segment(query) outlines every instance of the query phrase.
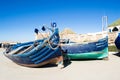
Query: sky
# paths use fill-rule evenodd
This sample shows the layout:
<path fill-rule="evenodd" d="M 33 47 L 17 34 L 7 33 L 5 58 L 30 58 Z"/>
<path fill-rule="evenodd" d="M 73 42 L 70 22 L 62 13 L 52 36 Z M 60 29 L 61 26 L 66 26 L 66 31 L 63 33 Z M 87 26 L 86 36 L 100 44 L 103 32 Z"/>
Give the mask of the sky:
<path fill-rule="evenodd" d="M 26 41 L 30 41 L 35 40 L 34 29 L 37 28 L 40 30 L 43 25 L 50 27 L 51 22 L 56 22 L 59 29 L 59 31 L 61 31 L 65 28 L 69 28 L 78 34 L 91 33 L 96 32 L 100 32 L 102 28 L 102 16 L 107 16 L 108 18 L 108 24 L 110 24 L 120 18 L 120 9 L 119 0 L 0 0 L 0 42 L 7 41 L 15 41 L 19 42 Z"/>

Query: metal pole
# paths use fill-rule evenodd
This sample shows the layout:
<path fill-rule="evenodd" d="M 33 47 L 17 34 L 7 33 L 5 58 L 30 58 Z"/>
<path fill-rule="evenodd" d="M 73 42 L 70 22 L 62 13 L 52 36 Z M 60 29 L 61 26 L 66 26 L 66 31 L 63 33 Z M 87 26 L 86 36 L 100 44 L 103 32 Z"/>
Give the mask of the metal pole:
<path fill-rule="evenodd" d="M 102 16 L 102 31 L 108 30 L 107 29 L 108 25 L 107 20 L 107 16 Z"/>

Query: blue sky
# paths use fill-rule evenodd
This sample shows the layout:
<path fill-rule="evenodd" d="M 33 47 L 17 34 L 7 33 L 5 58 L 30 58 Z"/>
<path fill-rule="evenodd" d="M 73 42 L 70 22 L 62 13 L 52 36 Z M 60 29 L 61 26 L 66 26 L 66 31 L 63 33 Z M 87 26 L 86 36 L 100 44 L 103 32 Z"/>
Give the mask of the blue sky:
<path fill-rule="evenodd" d="M 34 28 L 39 28 L 40 30 L 42 25 L 50 26 L 51 21 L 52 22 L 56 22 L 61 32 L 64 28 L 69 28 L 73 30 L 75 32 L 79 34 L 84 33 L 88 33 L 101 31 L 101 27 L 102 23 L 101 19 L 104 15 L 108 16 L 108 24 L 109 24 L 116 20 L 120 18 L 120 11 L 119 0 L 0 0 L 0 42 L 3 41 L 29 41 L 34 40 Z"/>

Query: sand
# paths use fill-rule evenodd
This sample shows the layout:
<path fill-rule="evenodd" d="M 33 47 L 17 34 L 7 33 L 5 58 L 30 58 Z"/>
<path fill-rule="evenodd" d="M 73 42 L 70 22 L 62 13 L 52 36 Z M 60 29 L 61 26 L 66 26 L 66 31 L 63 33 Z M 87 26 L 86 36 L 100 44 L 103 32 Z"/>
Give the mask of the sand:
<path fill-rule="evenodd" d="M 79 61 L 72 61 L 72 63 L 63 69 L 61 69 L 57 67 L 51 67 L 35 68 L 30 68 L 21 66 L 14 63 L 3 55 L 3 53 L 2 55 L 3 49 L 0 49 L 0 80 L 120 80 L 120 76 L 119 78 L 120 72 L 120 57 L 113 55 L 115 53 L 110 53 L 109 56 L 109 60 L 95 60 Z"/>

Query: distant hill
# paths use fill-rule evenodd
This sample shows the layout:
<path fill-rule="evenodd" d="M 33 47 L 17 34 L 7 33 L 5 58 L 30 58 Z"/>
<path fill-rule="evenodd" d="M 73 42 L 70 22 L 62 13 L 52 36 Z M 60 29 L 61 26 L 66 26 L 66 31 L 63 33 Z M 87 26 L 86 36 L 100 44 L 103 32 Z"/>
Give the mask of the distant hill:
<path fill-rule="evenodd" d="M 120 19 L 117 20 L 108 26 L 109 27 L 117 26 L 120 25 Z"/>
<path fill-rule="evenodd" d="M 75 34 L 75 32 L 68 28 L 66 28 L 59 34 Z"/>

